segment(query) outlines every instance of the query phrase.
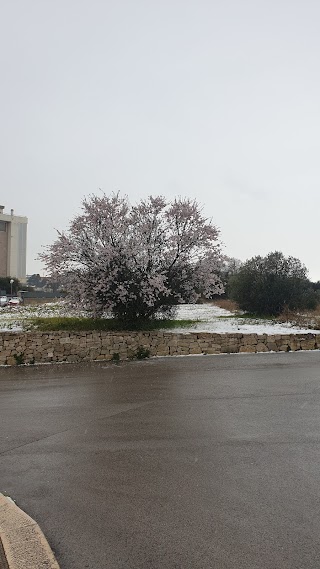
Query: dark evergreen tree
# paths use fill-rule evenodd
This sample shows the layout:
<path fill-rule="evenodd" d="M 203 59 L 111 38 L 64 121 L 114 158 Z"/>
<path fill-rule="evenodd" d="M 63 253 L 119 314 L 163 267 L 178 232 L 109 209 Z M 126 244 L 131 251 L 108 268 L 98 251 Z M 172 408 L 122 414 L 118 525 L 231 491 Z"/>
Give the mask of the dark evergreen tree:
<path fill-rule="evenodd" d="M 248 312 L 263 315 L 278 315 L 286 308 L 293 310 L 305 308 L 314 308 L 316 304 L 316 296 L 308 279 L 306 267 L 297 258 L 284 256 L 281 252 L 275 251 L 265 257 L 257 256 L 245 262 L 239 270 L 230 280 L 230 297 L 238 303 L 240 308 Z"/>

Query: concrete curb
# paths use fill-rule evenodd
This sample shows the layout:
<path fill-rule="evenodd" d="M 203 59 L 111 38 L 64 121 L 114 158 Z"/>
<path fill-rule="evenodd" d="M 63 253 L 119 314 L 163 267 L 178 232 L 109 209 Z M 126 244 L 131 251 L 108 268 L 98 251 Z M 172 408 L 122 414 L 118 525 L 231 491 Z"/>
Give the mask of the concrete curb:
<path fill-rule="evenodd" d="M 59 569 L 59 566 L 45 537 L 37 523 L 24 512 L 9 498 L 0 493 L 0 536 L 8 568 L 11 569 Z M 0 558 L 0 567 L 2 568 Z"/>

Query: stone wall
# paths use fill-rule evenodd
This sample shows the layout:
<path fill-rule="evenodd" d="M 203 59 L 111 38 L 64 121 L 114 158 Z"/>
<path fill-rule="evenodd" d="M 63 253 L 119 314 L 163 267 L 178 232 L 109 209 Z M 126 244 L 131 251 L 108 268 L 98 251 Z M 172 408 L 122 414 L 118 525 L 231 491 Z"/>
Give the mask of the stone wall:
<path fill-rule="evenodd" d="M 19 333 L 11 332 L 0 333 L 0 365 L 13 365 L 25 363 L 60 362 L 72 362 L 135 358 L 140 349 L 148 350 L 151 356 L 183 355 L 194 354 L 214 354 L 227 353 L 311 350 L 320 349 L 320 334 L 307 334 L 292 335 L 243 334 L 239 333 L 233 334 L 193 333 L 185 334 L 157 332 L 96 332 L 52 332 L 48 333 L 34 332 Z"/>

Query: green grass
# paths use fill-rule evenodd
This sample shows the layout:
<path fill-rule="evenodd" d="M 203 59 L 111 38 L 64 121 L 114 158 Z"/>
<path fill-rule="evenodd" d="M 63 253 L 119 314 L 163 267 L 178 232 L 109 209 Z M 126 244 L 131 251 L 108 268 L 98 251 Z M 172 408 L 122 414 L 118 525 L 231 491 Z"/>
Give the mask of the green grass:
<path fill-rule="evenodd" d="M 220 316 L 217 318 L 222 319 L 240 319 L 259 320 L 268 320 L 268 321 L 277 319 L 275 318 L 277 317 L 270 315 L 270 316 L 254 314 L 250 313 L 246 313 L 242 314 L 237 314 L 225 316 Z"/>
<path fill-rule="evenodd" d="M 43 318 L 39 317 L 30 319 L 29 318 L 28 323 L 31 328 L 35 328 L 41 331 L 89 331 L 93 330 L 114 331 L 136 330 L 149 331 L 147 330 L 170 329 L 193 326 L 197 321 L 193 320 L 159 320 L 137 321 L 129 325 L 125 325 L 117 319 L 107 319 L 78 318 L 74 317 L 59 317 Z"/>
<path fill-rule="evenodd" d="M 262 315 L 250 313 L 245 313 L 238 316 L 240 318 L 246 319 L 263 320 L 268 320 L 268 321 L 277 319 L 275 315 L 266 315 L 264 314 Z"/>

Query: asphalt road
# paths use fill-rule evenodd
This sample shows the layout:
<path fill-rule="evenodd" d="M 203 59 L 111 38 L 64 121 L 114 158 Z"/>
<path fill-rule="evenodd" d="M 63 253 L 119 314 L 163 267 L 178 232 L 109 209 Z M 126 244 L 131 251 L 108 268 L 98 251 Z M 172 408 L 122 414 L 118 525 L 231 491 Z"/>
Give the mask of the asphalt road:
<path fill-rule="evenodd" d="M 279 569 L 320 569 L 320 352 L 163 358 L 121 364 L 55 365 L 0 369 L 0 491 L 9 495 L 39 523 L 54 551 L 62 569 Z"/>

